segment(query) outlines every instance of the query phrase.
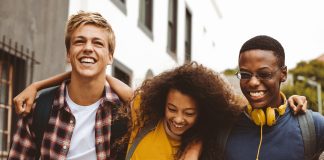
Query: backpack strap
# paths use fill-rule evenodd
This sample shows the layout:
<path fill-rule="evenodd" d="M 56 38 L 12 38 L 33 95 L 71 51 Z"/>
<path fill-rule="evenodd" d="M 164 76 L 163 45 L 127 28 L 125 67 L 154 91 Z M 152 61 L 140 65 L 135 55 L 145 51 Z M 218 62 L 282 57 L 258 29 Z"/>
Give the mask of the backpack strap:
<path fill-rule="evenodd" d="M 306 160 L 315 158 L 314 157 L 314 156 L 316 148 L 316 136 L 314 122 L 312 115 L 312 111 L 311 110 L 307 110 L 305 114 L 301 114 L 297 117 L 300 127 L 304 144 L 304 152 L 305 158 Z"/>
<path fill-rule="evenodd" d="M 55 86 L 44 90 L 42 92 L 36 100 L 36 106 L 33 112 L 33 122 L 32 127 L 35 133 L 35 140 L 37 152 L 36 151 L 36 156 L 37 160 L 40 156 L 41 144 L 42 144 L 43 136 L 46 126 L 47 126 L 51 111 L 55 95 L 59 86 Z"/>
<path fill-rule="evenodd" d="M 147 134 L 151 131 L 156 128 L 157 124 L 156 122 L 151 122 L 153 123 L 150 123 L 146 125 L 141 129 L 140 129 L 133 142 L 127 153 L 125 160 L 130 160 L 136 148 L 139 143 L 144 137 Z"/>

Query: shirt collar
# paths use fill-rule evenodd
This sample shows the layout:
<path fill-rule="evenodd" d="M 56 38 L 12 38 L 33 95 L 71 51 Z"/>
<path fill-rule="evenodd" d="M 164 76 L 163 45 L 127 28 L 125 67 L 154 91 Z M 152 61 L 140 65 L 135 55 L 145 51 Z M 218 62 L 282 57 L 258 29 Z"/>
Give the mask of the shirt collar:
<path fill-rule="evenodd" d="M 66 93 L 65 91 L 68 83 L 70 83 L 70 80 L 66 80 L 60 85 L 59 89 L 59 93 L 54 100 L 53 105 L 54 105 L 53 108 L 60 109 L 64 107 L 65 106 L 67 106 L 65 98 L 66 98 Z M 113 104 L 114 105 L 121 105 L 121 102 L 118 96 L 113 90 L 107 82 L 105 82 L 104 91 L 102 97 L 102 102 L 109 102 Z"/>

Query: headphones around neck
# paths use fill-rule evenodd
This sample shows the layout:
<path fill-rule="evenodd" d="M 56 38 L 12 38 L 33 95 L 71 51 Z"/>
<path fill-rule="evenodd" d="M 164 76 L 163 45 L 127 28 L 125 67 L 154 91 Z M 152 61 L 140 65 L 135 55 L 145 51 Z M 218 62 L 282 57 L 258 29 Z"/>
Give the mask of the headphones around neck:
<path fill-rule="evenodd" d="M 273 126 L 276 122 L 276 113 L 277 111 L 280 116 L 284 114 L 287 107 L 287 105 L 286 96 L 281 92 L 280 91 L 280 96 L 283 98 L 284 102 L 284 103 L 277 108 L 267 107 L 266 109 L 266 113 L 264 113 L 263 109 L 253 109 L 251 105 L 249 103 L 247 106 L 247 113 L 250 117 L 250 118 L 256 125 L 261 126 L 265 125 L 266 124 L 269 126 Z"/>

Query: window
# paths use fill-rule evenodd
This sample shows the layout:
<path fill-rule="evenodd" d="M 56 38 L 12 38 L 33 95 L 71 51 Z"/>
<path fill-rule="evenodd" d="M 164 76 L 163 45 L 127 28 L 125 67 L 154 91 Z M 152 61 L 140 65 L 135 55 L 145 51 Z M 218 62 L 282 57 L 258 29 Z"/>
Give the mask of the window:
<path fill-rule="evenodd" d="M 130 76 L 126 73 L 122 71 L 122 70 L 117 67 L 116 67 L 114 71 L 114 76 L 126 84 L 128 84 L 129 86 L 130 82 Z"/>
<path fill-rule="evenodd" d="M 10 148 L 9 147 L 10 143 L 11 127 L 12 107 L 12 101 L 11 103 L 12 95 L 12 90 L 13 92 L 12 85 L 13 69 L 12 64 L 0 57 L 0 156 L 7 156 Z"/>
<path fill-rule="evenodd" d="M 191 60 L 191 40 L 192 24 L 192 16 L 189 10 L 187 8 L 186 11 L 186 15 L 185 32 L 185 63 L 189 63 Z"/>
<path fill-rule="evenodd" d="M 152 70 L 150 68 L 146 73 L 145 79 L 152 79 L 154 76 L 154 74 Z"/>
<path fill-rule="evenodd" d="M 138 26 L 139 24 L 139 28 L 141 28 L 145 34 L 152 39 L 153 39 L 153 34 L 152 36 L 153 28 L 153 0 L 140 0 L 140 6 L 139 21 Z"/>
<path fill-rule="evenodd" d="M 120 80 L 126 84 L 130 86 L 131 86 L 132 75 L 132 71 L 127 67 L 117 60 L 115 58 L 114 61 L 112 68 L 112 75 L 116 78 Z"/>
<path fill-rule="evenodd" d="M 126 0 L 111 0 L 111 2 L 112 2 L 126 15 L 127 15 Z"/>
<path fill-rule="evenodd" d="M 167 51 L 172 54 L 170 55 L 175 58 L 176 58 L 176 54 L 177 44 L 176 45 L 177 37 L 177 0 L 169 0 L 169 6 L 168 11 L 169 9 L 168 18 L 168 28 Z"/>
<path fill-rule="evenodd" d="M 8 153 L 10 148 L 9 147 L 12 141 L 13 133 L 15 133 L 18 119 L 18 117 L 12 110 L 13 106 L 12 102 L 12 98 L 20 92 L 26 87 L 27 80 L 27 76 L 30 84 L 33 80 L 33 69 L 35 64 L 40 64 L 35 58 L 34 52 L 29 52 L 29 48 L 24 48 L 24 46 L 18 44 L 17 42 L 13 43 L 11 39 L 8 40 L 4 35 L 0 41 L 0 159 L 7 159 Z"/>

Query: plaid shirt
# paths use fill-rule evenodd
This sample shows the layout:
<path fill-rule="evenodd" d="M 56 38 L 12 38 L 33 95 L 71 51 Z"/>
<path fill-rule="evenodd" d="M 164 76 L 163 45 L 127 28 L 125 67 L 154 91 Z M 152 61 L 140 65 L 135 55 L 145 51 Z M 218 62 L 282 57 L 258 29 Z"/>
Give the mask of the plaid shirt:
<path fill-rule="evenodd" d="M 63 82 L 53 102 L 52 110 L 44 135 L 41 147 L 41 159 L 66 159 L 71 141 L 73 129 L 75 125 L 75 119 L 65 100 L 65 90 L 67 82 Z M 111 114 L 112 107 L 118 107 L 121 103 L 117 95 L 113 93 L 110 87 L 106 83 L 104 94 L 100 101 L 100 106 L 96 112 L 95 127 L 95 145 L 97 158 L 98 160 L 109 159 L 110 155 L 110 140 L 111 134 L 112 112 Z M 26 159 L 35 159 L 36 146 L 35 139 L 35 133 L 32 129 L 33 119 L 32 114 L 18 120 L 18 128 L 13 138 L 13 142 L 8 159 L 12 160 L 17 159 L 21 160 Z M 33 107 L 36 107 L 35 103 Z"/>

